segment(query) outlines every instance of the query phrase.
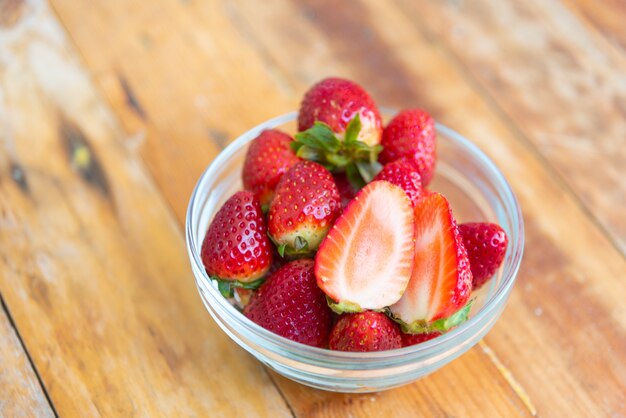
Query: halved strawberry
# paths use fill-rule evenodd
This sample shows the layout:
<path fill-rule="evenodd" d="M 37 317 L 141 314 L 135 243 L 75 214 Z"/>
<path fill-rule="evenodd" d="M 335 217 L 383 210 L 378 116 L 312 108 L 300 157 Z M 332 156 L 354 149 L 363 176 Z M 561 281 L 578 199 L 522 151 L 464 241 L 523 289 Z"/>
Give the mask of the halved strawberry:
<path fill-rule="evenodd" d="M 386 181 L 374 181 L 365 186 L 353 200 L 338 219 L 319 248 L 316 258 L 315 272 L 318 285 L 332 301 L 329 305 L 337 312 L 357 312 L 368 309 L 373 310 L 381 309 L 395 302 L 402 296 L 411 275 L 414 255 L 414 235 L 412 206 L 407 196 L 401 188 Z"/>
<path fill-rule="evenodd" d="M 278 130 L 273 129 L 264 131 L 252 141 L 247 151 L 242 172 L 242 177 L 244 188 L 253 192 L 259 199 L 262 206 L 267 208 L 273 197 L 275 189 L 281 177 L 286 171 L 300 160 L 295 154 L 290 145 L 292 141 L 291 137 L 285 133 Z"/>
<path fill-rule="evenodd" d="M 443 332 L 467 319 L 470 307 L 467 303 L 471 292 L 472 277 L 467 254 L 460 235 L 448 201 L 440 193 L 432 193 L 419 201 L 415 208 L 415 250 L 414 267 L 410 281 L 401 299 L 389 308 L 392 315 L 402 326 L 404 332 L 412 333 Z"/>
<path fill-rule="evenodd" d="M 310 254 L 317 249 L 335 220 L 341 212 L 341 205 L 340 196 L 331 173 L 319 164 L 309 161 L 300 161 L 285 173 L 276 188 L 275 196 L 271 203 L 268 215 L 268 224 L 269 234 L 278 247 L 281 257 L 285 254 L 292 256 Z"/>

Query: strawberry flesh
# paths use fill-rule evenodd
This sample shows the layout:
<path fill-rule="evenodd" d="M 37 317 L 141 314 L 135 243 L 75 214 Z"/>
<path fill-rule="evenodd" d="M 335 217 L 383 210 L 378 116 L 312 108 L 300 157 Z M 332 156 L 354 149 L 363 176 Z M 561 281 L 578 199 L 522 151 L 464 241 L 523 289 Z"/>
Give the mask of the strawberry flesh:
<path fill-rule="evenodd" d="M 314 272 L 314 261 L 309 259 L 302 259 L 293 261 L 283 266 L 271 276 L 265 282 L 252 297 L 244 311 L 245 316 L 264 328 L 291 340 L 316 347 L 323 347 L 327 345 L 334 315 L 327 305 L 324 293 L 317 287 Z"/>
<path fill-rule="evenodd" d="M 332 330 L 330 337 L 329 348 L 333 350 L 356 352 L 369 352 L 395 349 L 402 347 L 401 334 L 398 326 L 385 315 L 379 312 L 366 311 L 360 313 L 346 314 L 339 318 Z"/>
<path fill-rule="evenodd" d="M 459 230 L 468 253 L 473 279 L 473 285 L 474 289 L 478 289 L 487 281 L 492 277 L 501 264 L 505 256 L 508 243 L 508 239 L 506 233 L 499 225 L 491 223 L 467 223 L 459 225 Z"/>
<path fill-rule="evenodd" d="M 300 108 L 298 118 L 298 131 L 304 131 L 312 127 L 315 121 L 324 122 L 336 133 L 340 135 L 344 134 L 350 121 L 358 114 L 360 118 L 362 126 L 357 139 L 371 146 L 380 143 L 382 131 L 382 124 L 379 112 L 374 102 L 367 92 L 359 85 L 351 81 L 339 78 L 327 78 L 314 85 L 305 95 Z"/>
<path fill-rule="evenodd" d="M 421 178 L 421 184 L 425 187 L 429 184 L 434 174 L 436 162 L 436 133 L 434 120 L 427 112 L 417 109 L 409 109 L 401 112 L 392 119 L 384 129 L 381 143 L 384 147 L 378 159 L 381 163 L 386 164 L 401 158 L 405 157 L 416 166 Z"/>
<path fill-rule="evenodd" d="M 448 201 L 440 194 L 434 192 L 419 201 L 415 208 L 415 264 L 410 281 L 401 299 L 390 307 L 391 314 L 403 325 L 403 331 L 411 333 L 419 333 L 435 331 L 444 331 L 466 319 L 469 308 L 468 300 L 470 295 L 472 279 L 468 257 L 460 235 Z M 445 321 L 449 317 L 454 317 L 454 322 Z"/>
<path fill-rule="evenodd" d="M 422 195 L 421 179 L 416 167 L 405 158 L 402 158 L 385 165 L 380 173 L 375 178 L 375 180 L 385 180 L 402 188 L 405 192 L 413 204 L 414 206 Z"/>
<path fill-rule="evenodd" d="M 315 273 L 318 285 L 334 302 L 331 306 L 338 312 L 356 312 L 368 309 L 376 310 L 381 309 L 397 301 L 402 295 L 408 283 L 413 266 L 414 246 L 413 209 L 407 196 L 400 188 L 386 181 L 374 181 L 365 186 L 352 201 L 337 221 L 320 247 L 316 257 Z"/>
<path fill-rule="evenodd" d="M 290 146 L 292 139 L 290 136 L 278 130 L 265 130 L 257 137 L 252 141 L 247 151 L 242 172 L 242 177 L 244 188 L 253 192 L 260 200 L 262 207 L 267 207 L 271 201 L 276 187 L 280 179 L 286 171 L 300 160 L 292 150 Z"/>
<path fill-rule="evenodd" d="M 207 231 L 201 249 L 201 257 L 207 273 L 211 278 L 229 281 L 250 282 L 260 278 L 266 274 L 272 261 L 272 246 L 267 236 L 267 230 L 258 198 L 251 191 L 241 191 L 236 193 L 228 199 L 216 214 Z"/>
<path fill-rule="evenodd" d="M 330 172 L 320 165 L 310 161 L 300 161 L 292 167 L 282 178 L 277 186 L 275 196 L 271 203 L 268 215 L 269 233 L 276 244 L 284 249 L 288 255 L 307 254 L 317 249 L 335 220 L 341 211 L 341 199 L 333 178 Z"/>

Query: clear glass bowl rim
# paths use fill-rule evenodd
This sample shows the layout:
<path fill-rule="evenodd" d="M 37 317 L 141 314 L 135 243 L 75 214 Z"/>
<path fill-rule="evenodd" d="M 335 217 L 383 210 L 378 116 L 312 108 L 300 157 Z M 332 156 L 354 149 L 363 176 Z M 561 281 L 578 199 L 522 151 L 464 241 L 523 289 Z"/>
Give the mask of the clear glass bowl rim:
<path fill-rule="evenodd" d="M 372 368 L 401 366 L 424 360 L 438 355 L 447 349 L 463 342 L 482 329 L 506 302 L 516 278 L 522 258 L 524 246 L 524 228 L 521 210 L 513 191 L 501 172 L 489 158 L 473 143 L 446 126 L 436 123 L 437 132 L 443 134 L 463 148 L 483 165 L 489 174 L 501 197 L 506 211 L 511 218 L 512 229 L 509 233 L 509 247 L 502 268 L 502 277 L 498 287 L 485 303 L 480 311 L 467 321 L 447 333 L 432 340 L 413 346 L 387 351 L 359 353 L 337 351 L 309 346 L 285 338 L 271 332 L 250 321 L 224 298 L 212 284 L 204 268 L 200 255 L 201 242 L 197 242 L 195 227 L 192 221 L 204 200 L 200 191 L 213 175 L 220 172 L 220 168 L 233 154 L 259 134 L 262 130 L 274 128 L 296 119 L 298 112 L 292 111 L 261 123 L 240 136 L 226 147 L 211 163 L 199 178 L 191 196 L 186 217 L 186 242 L 190 258 L 195 271 L 201 272 L 201 276 L 196 275 L 196 283 L 200 291 L 209 297 L 214 310 L 221 311 L 221 319 L 227 322 L 246 337 L 253 339 L 255 344 L 266 350 L 312 366 L 331 367 L 341 370 L 363 370 Z M 381 113 L 388 115 L 397 114 L 396 110 L 383 108 Z M 256 350 L 243 345 L 244 348 L 254 354 Z"/>

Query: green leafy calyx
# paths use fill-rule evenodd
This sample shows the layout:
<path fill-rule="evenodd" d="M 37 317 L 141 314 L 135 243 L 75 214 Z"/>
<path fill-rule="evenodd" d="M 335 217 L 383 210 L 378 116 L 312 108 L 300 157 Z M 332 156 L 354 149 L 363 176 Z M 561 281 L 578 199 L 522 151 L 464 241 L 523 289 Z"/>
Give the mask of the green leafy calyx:
<path fill-rule="evenodd" d="M 406 323 L 400 319 L 395 317 L 389 312 L 389 316 L 396 322 L 400 324 L 403 332 L 411 334 L 417 334 L 437 332 L 444 333 L 466 321 L 469 317 L 469 313 L 474 302 L 473 298 L 462 308 L 447 318 L 443 318 L 432 322 L 420 321 L 416 321 L 409 324 Z"/>
<path fill-rule="evenodd" d="M 357 139 L 362 126 L 358 112 L 347 126 L 344 135 L 343 142 L 328 125 L 322 122 L 316 121 L 312 127 L 295 135 L 295 139 L 290 145 L 298 157 L 316 162 L 322 165 L 332 172 L 346 172 L 347 177 L 353 187 L 359 189 L 372 180 L 382 168 L 381 164 L 377 161 L 378 155 L 382 150 L 381 144 L 370 146 Z"/>
<path fill-rule="evenodd" d="M 267 278 L 263 277 L 262 278 L 249 282 L 245 282 L 234 280 L 226 280 L 218 278 L 211 278 L 216 281 L 218 286 L 218 289 L 223 296 L 227 298 L 232 298 L 234 295 L 234 289 L 237 288 L 250 289 L 254 290 L 259 288 Z"/>
<path fill-rule="evenodd" d="M 336 302 L 327 296 L 327 303 L 331 310 L 338 314 L 349 313 L 356 313 L 364 311 L 359 304 L 348 301 Z"/>

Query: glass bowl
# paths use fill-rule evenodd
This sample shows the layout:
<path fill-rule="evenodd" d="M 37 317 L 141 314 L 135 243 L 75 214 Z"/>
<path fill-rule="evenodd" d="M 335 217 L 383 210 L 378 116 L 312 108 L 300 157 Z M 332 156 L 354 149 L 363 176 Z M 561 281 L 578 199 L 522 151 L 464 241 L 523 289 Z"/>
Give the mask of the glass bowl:
<path fill-rule="evenodd" d="M 444 194 L 450 202 L 458 222 L 481 221 L 498 222 L 509 236 L 509 246 L 502 266 L 494 277 L 478 291 L 474 293 L 475 300 L 469 320 L 442 336 L 414 346 L 381 352 L 359 353 L 333 351 L 309 346 L 291 341 L 266 330 L 249 320 L 219 292 L 215 283 L 209 279 L 201 260 L 200 251 L 202 242 L 209 223 L 222 204 L 235 192 L 242 189 L 241 170 L 248 145 L 263 129 L 278 128 L 290 133 L 295 133 L 296 112 L 291 112 L 265 122 L 243 134 L 223 150 L 201 176 L 191 196 L 186 219 L 186 241 L 193 272 L 200 295 L 209 313 L 226 334 L 260 361 L 277 372 L 293 380 L 312 387 L 337 392 L 370 392 L 388 389 L 412 382 L 436 370 L 458 357 L 473 346 L 491 329 L 503 310 L 515 281 L 522 257 L 524 236 L 521 212 L 515 196 L 502 174 L 483 152 L 469 141 L 447 127 L 438 124 L 438 162 L 435 177 L 429 188 Z M 394 114 L 390 111 L 383 111 L 386 118 Z"/>

